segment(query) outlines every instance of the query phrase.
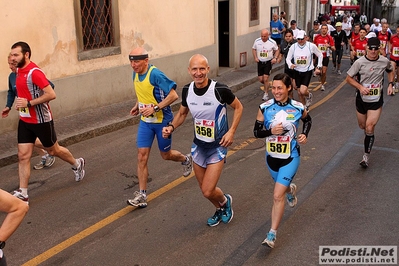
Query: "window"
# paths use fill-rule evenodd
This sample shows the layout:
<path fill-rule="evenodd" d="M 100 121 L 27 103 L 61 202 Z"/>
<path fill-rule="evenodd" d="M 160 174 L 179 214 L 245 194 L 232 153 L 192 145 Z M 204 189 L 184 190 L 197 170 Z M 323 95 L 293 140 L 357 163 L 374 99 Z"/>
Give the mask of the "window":
<path fill-rule="evenodd" d="M 76 17 L 75 19 L 77 28 L 78 58 L 80 60 L 85 60 L 108 56 L 109 55 L 120 54 L 119 37 L 119 24 L 117 10 L 117 1 L 109 0 L 75 0 L 75 11 Z"/>
<path fill-rule="evenodd" d="M 250 24 L 249 26 L 259 25 L 259 0 L 250 0 Z"/>

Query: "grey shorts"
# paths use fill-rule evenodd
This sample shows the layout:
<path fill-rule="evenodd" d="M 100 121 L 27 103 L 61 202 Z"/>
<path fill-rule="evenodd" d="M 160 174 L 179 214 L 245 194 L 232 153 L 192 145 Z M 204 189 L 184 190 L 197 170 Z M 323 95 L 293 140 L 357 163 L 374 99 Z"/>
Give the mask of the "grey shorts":
<path fill-rule="evenodd" d="M 204 168 L 206 168 L 208 164 L 212 164 L 217 163 L 223 160 L 226 160 L 227 152 L 227 148 L 219 146 L 220 147 L 212 148 L 204 148 L 199 146 L 194 143 L 193 143 L 191 148 L 191 152 L 194 163 Z"/>

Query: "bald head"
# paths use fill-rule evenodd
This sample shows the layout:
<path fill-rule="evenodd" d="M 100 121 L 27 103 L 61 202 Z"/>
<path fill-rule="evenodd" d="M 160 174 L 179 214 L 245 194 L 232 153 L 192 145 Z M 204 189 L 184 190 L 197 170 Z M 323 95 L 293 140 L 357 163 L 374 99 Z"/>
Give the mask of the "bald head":
<path fill-rule="evenodd" d="M 204 55 L 200 54 L 195 54 L 190 58 L 189 63 L 188 71 L 192 78 L 197 88 L 201 88 L 205 87 L 208 83 L 208 79 L 207 74 L 209 73 L 210 67 L 209 67 L 207 58 Z"/>
<path fill-rule="evenodd" d="M 198 61 L 205 64 L 207 67 L 208 65 L 208 60 L 204 55 L 200 54 L 196 54 L 192 56 L 189 60 L 189 67 L 191 67 L 191 66 L 194 62 L 198 62 Z"/>
<path fill-rule="evenodd" d="M 134 71 L 139 74 L 143 74 L 147 72 L 148 66 L 148 53 L 145 49 L 141 47 L 137 47 L 132 50 L 129 55 L 130 64 Z"/>
<path fill-rule="evenodd" d="M 149 53 L 142 47 L 137 47 L 133 49 L 130 53 L 130 55 L 144 55 Z"/>
<path fill-rule="evenodd" d="M 262 29 L 261 32 L 261 38 L 263 42 L 266 42 L 268 40 L 269 36 L 269 31 L 266 29 Z"/>

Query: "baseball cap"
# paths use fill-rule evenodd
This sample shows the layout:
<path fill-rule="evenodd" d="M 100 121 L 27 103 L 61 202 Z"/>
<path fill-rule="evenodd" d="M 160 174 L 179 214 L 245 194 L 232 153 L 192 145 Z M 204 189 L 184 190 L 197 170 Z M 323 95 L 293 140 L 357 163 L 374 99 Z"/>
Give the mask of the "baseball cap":
<path fill-rule="evenodd" d="M 319 25 L 319 21 L 318 20 L 314 20 L 313 25 Z"/>
<path fill-rule="evenodd" d="M 377 37 L 373 37 L 369 39 L 368 40 L 367 44 L 369 48 L 370 49 L 377 48 L 377 50 L 380 46 L 380 41 Z"/>
<path fill-rule="evenodd" d="M 306 34 L 306 32 L 302 30 L 300 30 L 297 35 L 296 38 L 299 39 L 304 39 L 304 38 Z"/>
<path fill-rule="evenodd" d="M 365 37 L 368 39 L 375 37 L 377 37 L 375 33 L 375 32 L 372 31 L 368 33 Z"/>
<path fill-rule="evenodd" d="M 342 26 L 342 23 L 340 22 L 338 22 L 334 25 L 337 27 Z"/>

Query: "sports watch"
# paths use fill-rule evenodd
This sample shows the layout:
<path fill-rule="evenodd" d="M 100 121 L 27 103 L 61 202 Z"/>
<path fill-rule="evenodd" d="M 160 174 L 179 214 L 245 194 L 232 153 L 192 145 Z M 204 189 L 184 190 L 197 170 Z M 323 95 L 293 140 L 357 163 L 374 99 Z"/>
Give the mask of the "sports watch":
<path fill-rule="evenodd" d="M 161 111 L 160 110 L 160 109 L 158 105 L 156 105 L 153 107 L 155 112 Z"/>

